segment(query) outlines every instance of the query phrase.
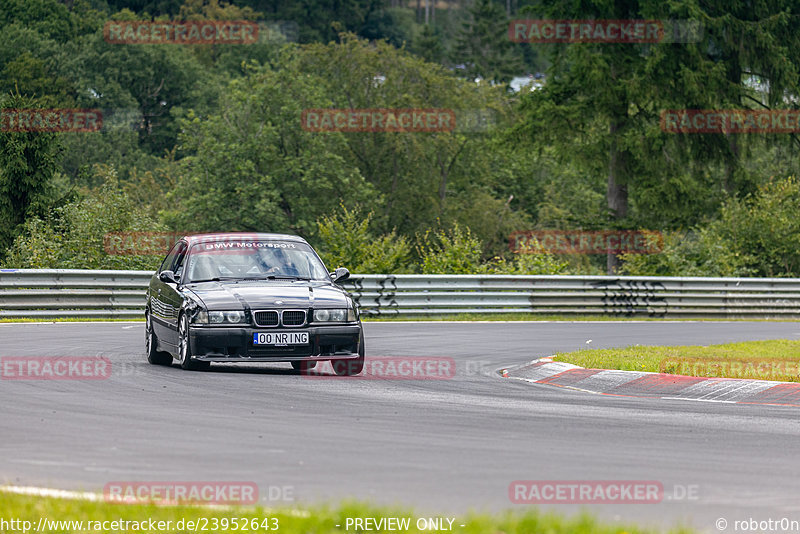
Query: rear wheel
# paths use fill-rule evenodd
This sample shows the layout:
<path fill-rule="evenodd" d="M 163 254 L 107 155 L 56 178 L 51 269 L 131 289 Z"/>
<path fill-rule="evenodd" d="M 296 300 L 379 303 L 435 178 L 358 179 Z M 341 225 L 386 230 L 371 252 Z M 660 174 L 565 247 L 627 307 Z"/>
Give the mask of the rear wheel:
<path fill-rule="evenodd" d="M 187 370 L 206 370 L 210 368 L 210 362 L 199 362 L 191 358 L 191 350 L 189 336 L 188 318 L 184 313 L 179 320 L 179 362 L 182 369 Z"/>
<path fill-rule="evenodd" d="M 146 313 L 145 338 L 145 347 L 148 363 L 155 365 L 170 365 L 173 360 L 172 356 L 168 353 L 157 350 L 157 339 L 153 330 L 149 313 Z"/>
<path fill-rule="evenodd" d="M 363 337 L 363 333 L 359 349 L 359 355 L 358 359 L 331 361 L 332 367 L 337 376 L 352 376 L 360 374 L 363 370 L 365 362 L 365 350 Z"/>

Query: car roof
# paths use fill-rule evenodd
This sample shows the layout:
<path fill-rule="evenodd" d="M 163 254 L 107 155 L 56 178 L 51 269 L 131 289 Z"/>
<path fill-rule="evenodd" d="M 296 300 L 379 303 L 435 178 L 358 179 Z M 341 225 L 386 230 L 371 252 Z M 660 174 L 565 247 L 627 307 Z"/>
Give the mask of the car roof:
<path fill-rule="evenodd" d="M 193 234 L 187 235 L 182 238 L 190 245 L 197 243 L 216 241 L 235 240 L 247 241 L 272 240 L 280 240 L 307 243 L 304 239 L 296 235 L 271 233 L 241 232 L 230 232 L 228 233 L 215 233 Z"/>

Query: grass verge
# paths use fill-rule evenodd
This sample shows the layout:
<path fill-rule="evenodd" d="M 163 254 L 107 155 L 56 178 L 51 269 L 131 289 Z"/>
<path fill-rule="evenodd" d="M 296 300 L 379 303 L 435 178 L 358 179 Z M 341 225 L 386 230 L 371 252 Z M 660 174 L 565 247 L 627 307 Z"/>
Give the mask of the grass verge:
<path fill-rule="evenodd" d="M 555 354 L 555 360 L 587 368 L 655 372 L 703 377 L 737 378 L 800 382 L 800 341 L 790 340 L 767 340 L 704 346 L 639 346 L 617 349 L 582 350 L 576 352 Z"/>
<path fill-rule="evenodd" d="M 289 509 L 267 510 L 257 507 L 222 509 L 218 508 L 185 506 L 158 506 L 150 504 L 123 504 L 20 495 L 0 491 L 0 511 L 5 522 L 11 519 L 30 522 L 31 531 L 37 528 L 41 517 L 50 522 L 37 532 L 173 532 L 187 531 L 208 532 L 277 532 L 295 534 L 315 533 L 319 534 L 348 532 L 345 528 L 347 518 L 410 518 L 410 528 L 404 532 L 431 532 L 417 529 L 416 522 L 419 518 L 432 516 L 414 514 L 410 509 L 377 507 L 357 502 L 346 503 L 335 507 L 315 505 L 304 513 Z M 605 534 L 658 532 L 629 525 L 613 525 L 600 522 L 587 515 L 567 518 L 529 508 L 519 512 L 511 511 L 496 515 L 474 514 L 454 518 L 453 531 L 469 534 L 484 534 L 498 532 L 509 534 L 524 534 L 544 532 L 551 534 Z M 111 521 L 147 521 L 166 522 L 152 530 L 147 523 L 143 528 L 132 528 L 132 524 L 118 524 L 121 528 L 111 529 Z M 82 525 L 55 524 L 55 521 L 83 521 Z M 690 530 L 676 529 L 669 532 L 689 534 Z M 16 530 L 0 524 L 0 532 Z M 167 525 L 166 521 L 171 521 L 171 528 L 158 528 Z M 362 532 L 350 526 L 349 532 Z M 248 527 L 244 529 L 245 519 Z M 188 524 L 193 521 L 192 529 Z"/>

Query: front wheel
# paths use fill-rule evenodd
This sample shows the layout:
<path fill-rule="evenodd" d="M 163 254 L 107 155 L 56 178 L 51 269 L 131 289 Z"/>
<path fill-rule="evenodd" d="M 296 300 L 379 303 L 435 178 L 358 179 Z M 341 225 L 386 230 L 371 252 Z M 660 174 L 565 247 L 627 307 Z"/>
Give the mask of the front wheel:
<path fill-rule="evenodd" d="M 192 359 L 189 335 L 189 323 L 187 315 L 183 314 L 179 320 L 179 362 L 182 369 L 187 370 L 206 370 L 210 368 L 210 364 L 207 362 L 199 362 Z"/>
<path fill-rule="evenodd" d="M 153 365 L 170 365 L 173 360 L 172 356 L 168 353 L 157 350 L 157 339 L 153 330 L 149 313 L 146 313 L 145 338 L 145 348 L 148 362 Z"/>
<path fill-rule="evenodd" d="M 352 376 L 360 374 L 363 370 L 365 362 L 365 350 L 363 336 L 359 348 L 359 355 L 358 359 L 331 361 L 332 367 L 336 375 L 341 376 Z"/>

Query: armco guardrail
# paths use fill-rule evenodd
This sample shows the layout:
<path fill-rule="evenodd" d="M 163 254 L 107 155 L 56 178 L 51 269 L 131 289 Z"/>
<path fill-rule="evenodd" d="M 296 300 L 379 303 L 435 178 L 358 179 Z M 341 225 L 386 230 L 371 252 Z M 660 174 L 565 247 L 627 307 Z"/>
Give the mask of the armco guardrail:
<path fill-rule="evenodd" d="M 800 279 L 569 276 L 463 275 L 354 275 L 344 285 L 351 293 L 364 314 L 383 316 L 435 314 L 518 312 L 542 315 L 602 315 L 644 317 L 791 318 L 800 317 Z M 0 317 L 143 318 L 144 290 L 152 273 L 144 271 L 40 270 L 2 269 L 0 273 Z"/>
<path fill-rule="evenodd" d="M 145 300 L 145 291 L 153 273 L 146 271 L 100 270 L 72 270 L 0 269 L 0 318 L 19 317 L 46 318 L 107 318 L 142 319 Z"/>

